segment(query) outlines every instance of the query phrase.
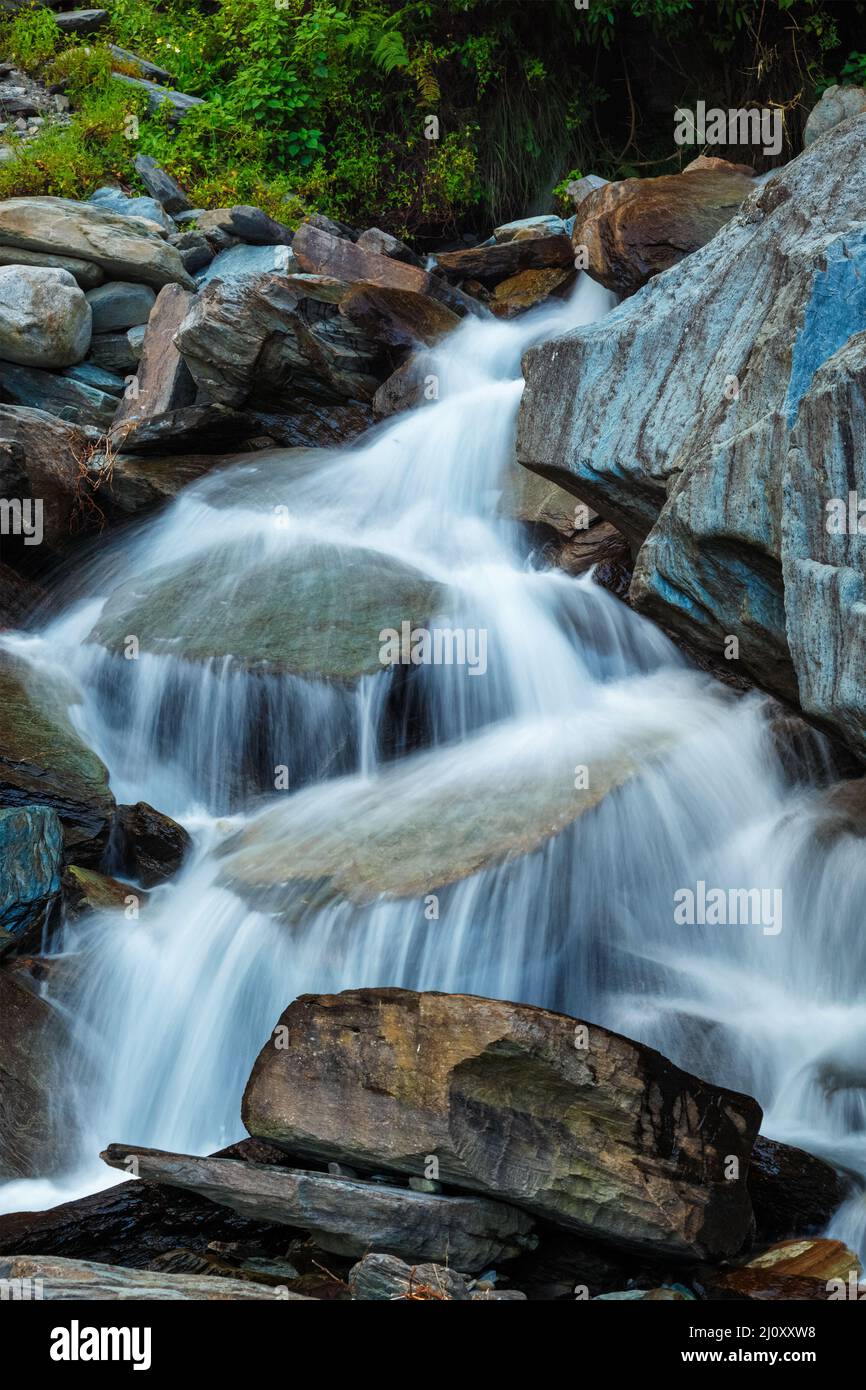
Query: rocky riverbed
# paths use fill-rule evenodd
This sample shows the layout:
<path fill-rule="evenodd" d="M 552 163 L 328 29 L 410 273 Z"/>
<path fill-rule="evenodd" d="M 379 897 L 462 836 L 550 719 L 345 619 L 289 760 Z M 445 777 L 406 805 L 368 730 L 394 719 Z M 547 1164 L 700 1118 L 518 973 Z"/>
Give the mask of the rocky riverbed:
<path fill-rule="evenodd" d="M 863 551 L 858 513 L 864 454 L 864 109 L 829 92 L 811 115 L 804 152 L 772 175 L 702 157 L 676 176 L 572 183 L 573 214 L 528 216 L 425 258 L 388 233 L 311 215 L 294 230 L 254 207 L 198 208 L 151 158 L 135 160 L 146 197 L 105 186 L 86 201 L 13 197 L 0 204 L 0 1179 L 9 1184 L 0 1222 L 0 1279 L 40 1279 L 50 1299 L 826 1300 L 860 1284 L 865 1166 L 856 1155 L 864 1076 L 857 971 L 827 965 L 831 1007 L 851 1020 L 788 1062 L 783 1021 L 755 1062 L 759 1008 L 735 1029 L 733 1003 L 742 973 L 778 978 L 812 1008 L 803 933 L 818 918 L 810 951 L 862 953 L 809 864 L 852 865 L 864 833 Z M 783 880 L 793 956 L 709 945 L 700 967 L 655 926 L 663 889 L 690 874 L 744 874 L 750 836 Z M 462 633 L 464 657 L 432 665 L 415 633 Z M 126 1093 L 88 1132 L 82 1095 Z M 209 1155 L 159 1140 L 229 1131 Z M 128 1179 L 101 1191 L 92 1174 L 99 1155 Z M 183 1115 L 218 1094 L 228 1116 Z M 459 924 L 444 945 L 429 944 L 441 915 Z M 744 823 L 745 777 L 764 780 Z M 507 365 L 524 345 L 525 393 Z M 382 661 L 383 634 L 393 632 L 399 659 Z M 746 928 L 772 938 L 777 919 Z"/>

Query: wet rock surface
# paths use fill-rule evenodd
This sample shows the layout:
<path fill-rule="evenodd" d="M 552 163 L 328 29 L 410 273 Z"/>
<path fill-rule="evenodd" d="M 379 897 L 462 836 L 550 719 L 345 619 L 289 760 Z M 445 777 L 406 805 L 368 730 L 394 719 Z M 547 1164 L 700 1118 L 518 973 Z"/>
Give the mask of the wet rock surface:
<path fill-rule="evenodd" d="M 750 1239 L 753 1217 L 744 1182 L 729 1182 L 722 1174 L 723 1154 L 750 1152 L 761 1115 L 755 1101 L 690 1078 L 655 1052 L 590 1025 L 586 1051 L 575 1045 L 583 1035 L 576 1020 L 529 1007 L 465 996 L 421 994 L 403 990 L 359 990 L 332 996 L 304 996 L 289 1007 L 277 1026 L 285 1046 L 266 1045 L 258 1059 L 244 1096 L 243 1119 L 252 1134 L 321 1159 L 337 1154 L 351 1162 L 410 1174 L 423 1172 L 424 1155 L 436 1155 L 441 1179 L 521 1205 L 539 1216 L 617 1244 L 683 1256 L 732 1254 Z"/>

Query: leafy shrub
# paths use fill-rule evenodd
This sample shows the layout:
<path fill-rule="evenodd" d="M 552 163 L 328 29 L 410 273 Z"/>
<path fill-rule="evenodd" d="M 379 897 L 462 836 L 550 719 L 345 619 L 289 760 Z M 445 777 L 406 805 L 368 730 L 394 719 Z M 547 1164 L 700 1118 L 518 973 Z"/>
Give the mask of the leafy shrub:
<path fill-rule="evenodd" d="M 2 27 L 3 54 L 16 64 L 26 70 L 46 61 L 53 53 L 61 37 L 61 32 L 50 10 L 40 5 L 35 4 L 17 12 Z"/>

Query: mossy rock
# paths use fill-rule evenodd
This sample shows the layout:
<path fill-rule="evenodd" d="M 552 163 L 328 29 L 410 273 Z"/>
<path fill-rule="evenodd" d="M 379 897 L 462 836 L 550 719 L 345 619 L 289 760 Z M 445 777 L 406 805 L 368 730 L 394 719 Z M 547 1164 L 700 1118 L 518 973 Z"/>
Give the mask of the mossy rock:
<path fill-rule="evenodd" d="M 376 551 L 330 545 L 304 545 L 263 562 L 249 564 L 237 550 L 227 546 L 122 586 L 112 594 L 89 639 L 120 653 L 128 634 L 137 637 L 141 651 L 199 662 L 229 657 L 238 666 L 344 683 L 382 671 L 380 631 L 408 621 L 421 626 L 443 607 L 447 591 L 420 571 Z"/>
<path fill-rule="evenodd" d="M 115 801 L 108 787 L 108 773 L 102 761 L 80 739 L 69 720 L 68 706 L 76 698 L 71 686 L 46 688 L 23 662 L 5 652 L 0 652 L 0 707 L 4 713 L 0 727 L 0 806 L 44 806 L 55 810 L 63 826 L 64 856 L 86 864 L 97 864 L 107 841 Z"/>

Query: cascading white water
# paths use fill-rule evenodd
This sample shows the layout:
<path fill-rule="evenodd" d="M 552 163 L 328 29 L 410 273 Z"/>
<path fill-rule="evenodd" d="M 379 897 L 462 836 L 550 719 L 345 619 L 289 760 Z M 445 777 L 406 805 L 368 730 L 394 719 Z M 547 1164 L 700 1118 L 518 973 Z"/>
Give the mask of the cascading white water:
<path fill-rule="evenodd" d="M 779 762 L 765 700 L 738 697 L 689 667 L 661 634 L 589 580 L 533 568 L 525 535 L 496 512 L 505 471 L 512 468 L 522 349 L 601 316 L 611 298 L 584 277 L 571 301 L 509 323 L 468 320 L 435 356 L 438 397 L 372 432 L 352 449 L 312 457 L 278 450 L 209 476 L 134 536 L 108 547 L 71 608 L 38 633 L 7 640 L 51 681 L 53 671 L 78 678 L 82 701 L 72 718 L 108 766 L 118 801 L 146 800 L 185 823 L 196 838 L 195 857 L 134 923 L 98 915 L 67 929 L 63 949 L 76 963 L 51 989 L 70 1022 L 80 1053 L 70 1069 L 81 1132 L 64 1181 L 12 1183 L 0 1195 L 3 1210 L 47 1204 L 112 1180 L 95 1156 L 111 1140 L 206 1153 L 240 1135 L 239 1096 L 255 1056 L 286 1004 L 299 993 L 378 984 L 456 990 L 528 1000 L 592 1019 L 653 1044 L 685 1068 L 756 1096 L 765 1108 L 764 1129 L 866 1178 L 866 940 L 858 923 L 866 872 L 858 842 L 827 830 L 818 773 L 795 782 Z M 174 650 L 128 662 L 89 639 L 107 597 L 168 567 L 196 576 L 184 615 L 192 638 L 213 610 L 232 612 L 241 579 L 254 567 L 278 624 L 280 568 L 301 548 L 313 555 L 377 554 L 410 565 L 446 588 L 449 625 L 486 632 L 486 671 L 435 665 L 415 672 L 423 736 L 393 729 L 392 673 L 364 676 L 353 689 L 243 668 L 230 657 L 193 663 Z M 781 890 L 782 918 L 768 927 L 678 925 L 673 895 L 700 882 L 725 889 Z M 832 1230 L 862 1250 L 866 1244 L 866 1204 L 856 1183 Z M 258 770 L 289 767 L 291 788 L 263 798 L 244 770 L 258 758 Z M 582 817 L 569 808 L 581 768 L 609 791 Z M 327 862 L 331 888 L 312 892 L 293 864 Z M 479 844 L 501 849 L 487 863 Z"/>

